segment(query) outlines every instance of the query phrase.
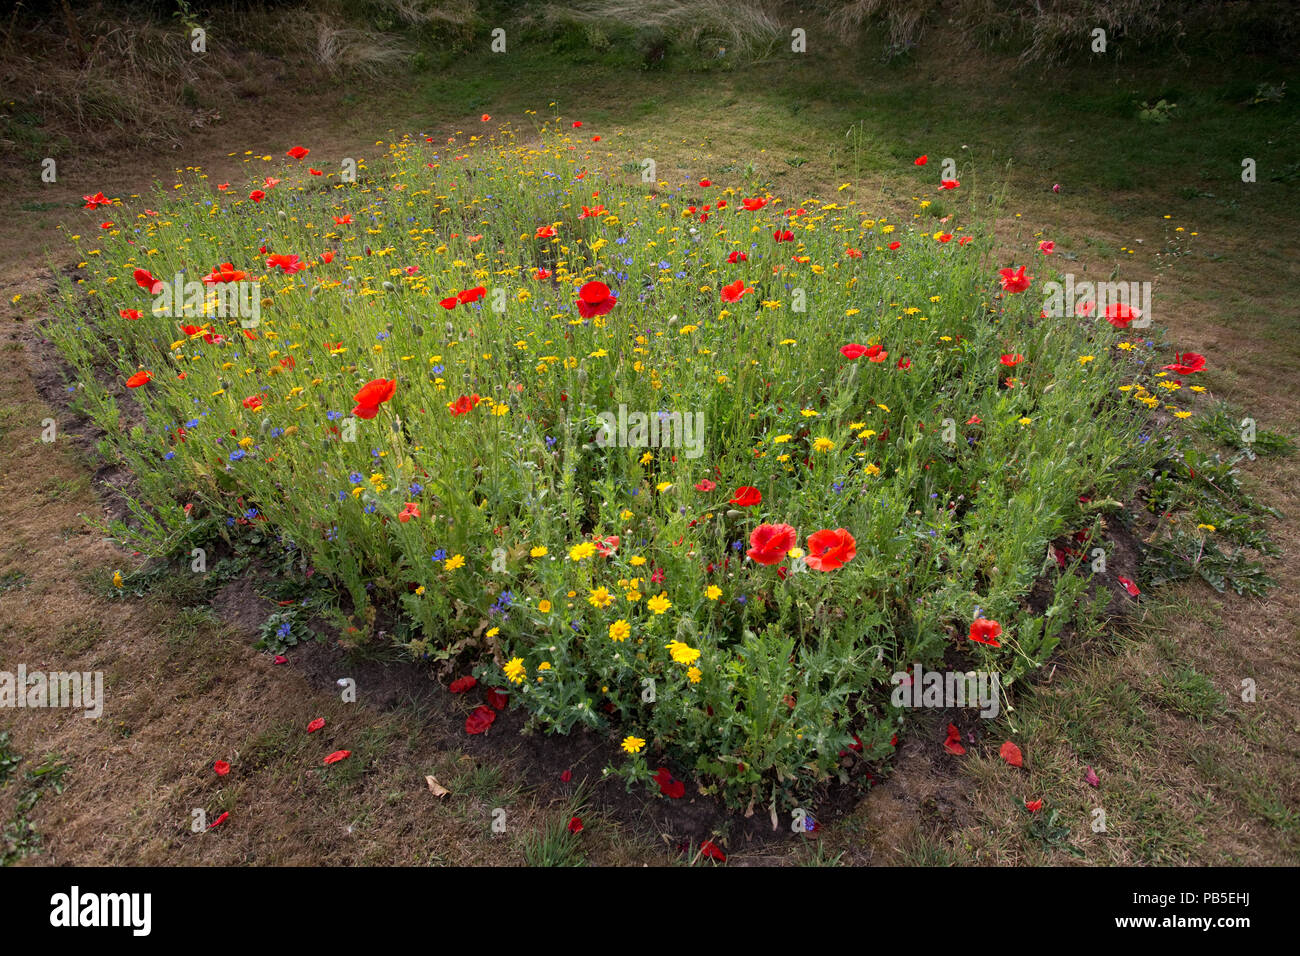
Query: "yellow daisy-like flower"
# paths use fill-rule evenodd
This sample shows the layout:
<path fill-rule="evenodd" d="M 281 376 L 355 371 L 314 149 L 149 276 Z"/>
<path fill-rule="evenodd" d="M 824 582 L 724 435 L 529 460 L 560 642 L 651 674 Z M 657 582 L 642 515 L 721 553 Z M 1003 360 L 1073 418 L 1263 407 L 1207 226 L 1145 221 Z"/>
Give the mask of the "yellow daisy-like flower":
<path fill-rule="evenodd" d="M 881 470 L 878 466 L 873 463 L 869 463 L 864 470 L 867 475 L 874 476 L 879 475 Z"/>
<path fill-rule="evenodd" d="M 774 437 L 772 440 L 772 444 L 779 444 L 788 442 L 794 437 L 790 434 L 783 434 Z"/>
<path fill-rule="evenodd" d="M 606 587 L 602 586 L 589 592 L 588 602 L 597 608 L 605 608 L 612 604 L 614 599 Z"/>
<path fill-rule="evenodd" d="M 500 627 L 493 627 L 486 632 L 486 637 L 491 638 L 496 636 L 500 631 Z"/>
<path fill-rule="evenodd" d="M 537 604 L 538 611 L 545 614 L 550 612 L 552 608 L 552 603 L 548 600 L 542 600 Z"/>
<path fill-rule="evenodd" d="M 705 594 L 708 599 L 714 601 L 718 600 L 721 596 L 723 592 L 721 588 L 715 585 L 711 585 L 706 588 Z"/>
<path fill-rule="evenodd" d="M 633 566 L 641 566 L 645 564 L 647 559 L 642 556 L 634 556 L 629 559 L 629 563 Z"/>
<path fill-rule="evenodd" d="M 530 549 L 530 557 L 537 558 L 545 556 L 548 552 L 548 548 L 544 546 L 537 546 Z"/>
<path fill-rule="evenodd" d="M 1078 360 L 1081 365 L 1085 365 L 1090 362 L 1094 361 L 1095 357 L 1092 355 L 1083 355 L 1078 357 Z"/>
<path fill-rule="evenodd" d="M 620 619 L 610 624 L 608 631 L 609 637 L 616 642 L 624 642 L 630 635 L 631 628 L 629 622 L 623 619 Z"/>
<path fill-rule="evenodd" d="M 1019 424 L 1026 426 L 1032 423 L 1031 419 L 1027 417 L 1023 417 L 1018 420 Z"/>
<path fill-rule="evenodd" d="M 641 465 L 649 464 L 653 459 L 653 454 L 647 451 L 643 454 L 639 460 Z"/>
<path fill-rule="evenodd" d="M 687 677 L 691 683 L 699 683 L 703 674 L 698 667 L 692 666 L 687 670 Z"/>
<path fill-rule="evenodd" d="M 646 742 L 644 739 L 630 735 L 622 741 L 621 747 L 627 754 L 636 754 L 644 747 Z"/>
<path fill-rule="evenodd" d="M 656 492 L 662 493 L 672 487 L 672 482 L 668 482 L 664 481 L 666 482 L 661 482 L 656 485 Z"/>
<path fill-rule="evenodd" d="M 1205 530 L 1211 532 L 1216 531 L 1216 526 L 1210 524 L 1206 524 L 1202 523 L 1197 525 L 1197 530 Z"/>
<path fill-rule="evenodd" d="M 445 570 L 455 570 L 465 565 L 466 561 L 463 555 L 457 554 L 447 559 L 444 565 Z"/>
<path fill-rule="evenodd" d="M 662 614 L 672 607 L 672 602 L 666 597 L 666 591 L 665 591 L 647 601 L 647 606 L 656 614 Z"/>
<path fill-rule="evenodd" d="M 571 560 L 577 562 L 590 557 L 595 553 L 596 549 L 594 543 L 590 542 L 583 542 L 570 549 L 569 556 Z"/>
<path fill-rule="evenodd" d="M 664 646 L 670 651 L 670 655 L 675 662 L 689 665 L 699 658 L 701 652 L 682 642 L 675 640 Z"/>
<path fill-rule="evenodd" d="M 526 676 L 526 669 L 521 658 L 515 657 L 505 664 L 503 670 L 507 679 L 516 684 L 522 683 Z"/>
<path fill-rule="evenodd" d="M 832 450 L 836 447 L 834 442 L 828 438 L 824 437 L 819 437 L 814 441 L 813 446 L 814 450 L 818 452 L 828 452 Z"/>

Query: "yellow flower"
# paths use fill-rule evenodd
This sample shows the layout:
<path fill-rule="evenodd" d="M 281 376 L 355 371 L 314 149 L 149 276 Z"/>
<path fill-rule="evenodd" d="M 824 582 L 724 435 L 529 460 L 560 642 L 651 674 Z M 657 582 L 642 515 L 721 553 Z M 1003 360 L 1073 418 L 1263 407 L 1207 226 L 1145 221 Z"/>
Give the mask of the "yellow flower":
<path fill-rule="evenodd" d="M 1216 531 L 1216 526 L 1210 524 L 1206 524 L 1202 523 L 1197 525 L 1197 529 L 1204 530 L 1211 532 Z"/>
<path fill-rule="evenodd" d="M 500 627 L 493 627 L 486 632 L 486 637 L 491 638 L 496 636 L 500 631 Z"/>
<path fill-rule="evenodd" d="M 698 659 L 701 653 L 698 649 L 694 649 L 682 642 L 674 640 L 665 646 L 669 649 L 670 655 L 675 662 L 682 664 L 693 664 L 696 659 Z"/>
<path fill-rule="evenodd" d="M 672 607 L 672 604 L 666 595 L 665 591 L 647 601 L 647 606 L 656 614 L 662 614 Z"/>
<path fill-rule="evenodd" d="M 1095 356 L 1091 355 L 1083 355 L 1078 357 L 1078 360 L 1081 365 L 1085 365 L 1090 362 L 1094 361 Z"/>
<path fill-rule="evenodd" d="M 793 436 L 790 434 L 783 434 L 774 437 L 772 440 L 773 444 L 780 444 L 790 441 Z"/>
<path fill-rule="evenodd" d="M 1031 419 L 1027 417 L 1023 417 L 1018 420 L 1019 424 L 1026 426 L 1032 423 Z"/>
<path fill-rule="evenodd" d="M 583 542 L 570 549 L 569 554 L 570 559 L 575 562 L 583 560 L 592 556 L 596 550 L 595 545 L 591 542 Z"/>
<path fill-rule="evenodd" d="M 539 558 L 544 556 L 549 552 L 546 546 L 538 546 L 530 549 L 530 556 L 534 558 Z"/>
<path fill-rule="evenodd" d="M 447 559 L 444 566 L 446 570 L 455 570 L 465 565 L 466 561 L 462 554 L 457 554 Z"/>
<path fill-rule="evenodd" d="M 634 556 L 629 559 L 629 563 L 633 566 L 641 566 L 645 564 L 647 559 L 642 556 Z"/>
<path fill-rule="evenodd" d="M 538 604 L 538 611 L 545 614 L 550 612 L 552 608 L 551 601 L 543 599 Z"/>
<path fill-rule="evenodd" d="M 649 464 L 653 459 L 653 455 L 647 451 L 641 456 L 639 461 L 642 465 Z"/>
<path fill-rule="evenodd" d="M 869 463 L 864 469 L 865 473 L 871 476 L 875 476 L 880 474 L 880 468 L 873 463 Z"/>
<path fill-rule="evenodd" d="M 521 658 L 515 657 L 506 663 L 503 669 L 506 677 L 512 682 L 518 684 L 523 682 L 526 676 L 526 669 Z"/>
<path fill-rule="evenodd" d="M 630 635 L 630 623 L 622 618 L 610 624 L 608 631 L 609 637 L 616 642 L 624 642 Z"/>
<path fill-rule="evenodd" d="M 123 587 L 123 577 L 120 571 L 115 571 L 112 581 L 115 587 L 119 588 L 119 589 Z"/>
<path fill-rule="evenodd" d="M 628 736 L 622 742 L 621 746 L 624 751 L 629 754 L 636 754 L 644 747 L 646 742 L 644 739 L 634 736 Z"/>
<path fill-rule="evenodd" d="M 687 672 L 687 676 L 691 683 L 699 683 L 702 675 L 700 669 L 692 665 Z"/>
<path fill-rule="evenodd" d="M 601 608 L 605 608 L 613 603 L 613 597 L 606 587 L 602 586 L 589 592 L 588 602 L 595 607 Z"/>
<path fill-rule="evenodd" d="M 819 437 L 814 441 L 813 446 L 814 450 L 818 452 L 828 452 L 832 450 L 836 447 L 833 441 L 825 437 Z"/>
<path fill-rule="evenodd" d="M 715 601 L 719 599 L 723 592 L 721 588 L 715 585 L 711 585 L 706 588 L 706 597 L 710 600 Z"/>

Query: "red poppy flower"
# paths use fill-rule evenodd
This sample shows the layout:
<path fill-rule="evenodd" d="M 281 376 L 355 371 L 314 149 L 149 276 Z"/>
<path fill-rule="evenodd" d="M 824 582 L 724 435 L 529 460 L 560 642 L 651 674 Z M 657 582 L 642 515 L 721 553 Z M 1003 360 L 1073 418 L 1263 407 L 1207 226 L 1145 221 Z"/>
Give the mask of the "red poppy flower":
<path fill-rule="evenodd" d="M 485 287 L 481 286 L 459 292 L 457 296 L 458 301 L 462 304 L 467 304 L 478 301 L 485 297 L 487 291 Z"/>
<path fill-rule="evenodd" d="M 1002 626 L 996 621 L 981 617 L 975 619 L 972 624 L 968 635 L 970 640 L 996 648 L 1001 646 L 997 639 L 1002 632 Z"/>
<path fill-rule="evenodd" d="M 133 274 L 136 283 L 142 288 L 148 291 L 151 295 L 155 295 L 160 292 L 164 285 L 163 281 L 156 279 L 149 271 L 142 269 L 136 269 Z"/>
<path fill-rule="evenodd" d="M 347 758 L 351 755 L 351 752 L 346 750 L 338 750 L 325 757 L 323 761 L 324 765 L 331 765 Z"/>
<path fill-rule="evenodd" d="M 878 344 L 867 348 L 863 354 L 867 357 L 869 361 L 879 363 L 884 361 L 888 356 L 888 352 L 883 350 L 883 346 Z"/>
<path fill-rule="evenodd" d="M 579 290 L 579 297 L 576 304 L 580 315 L 584 318 L 588 318 L 605 315 L 612 311 L 618 300 L 611 293 L 609 287 L 602 282 L 596 280 L 592 280 L 583 285 Z"/>
<path fill-rule="evenodd" d="M 326 724 L 325 718 L 316 718 L 309 723 L 307 727 L 307 733 L 314 733 L 324 728 Z"/>
<path fill-rule="evenodd" d="M 735 282 L 728 285 L 723 286 L 720 291 L 720 297 L 724 302 L 733 303 L 738 301 L 748 292 L 753 291 L 745 286 L 744 280 L 736 280 Z"/>
<path fill-rule="evenodd" d="M 726 862 L 726 854 L 715 844 L 711 841 L 706 839 L 700 846 L 700 852 L 702 857 L 712 859 L 721 862 Z"/>
<path fill-rule="evenodd" d="M 849 246 L 846 250 L 846 255 L 852 258 L 862 258 L 863 253 L 858 249 Z"/>
<path fill-rule="evenodd" d="M 978 425 L 983 424 L 982 420 L 976 415 L 973 416 L 964 423 L 970 425 Z"/>
<path fill-rule="evenodd" d="M 914 160 L 914 165 L 919 166 L 923 166 L 927 164 L 928 160 L 928 155 L 922 155 Z"/>
<path fill-rule="evenodd" d="M 227 262 L 218 266 L 214 266 L 209 275 L 203 277 L 202 282 L 207 285 L 222 284 L 239 281 L 246 279 L 246 272 L 234 269 L 232 263 Z"/>
<path fill-rule="evenodd" d="M 1130 579 L 1121 575 L 1117 575 L 1118 580 L 1130 596 L 1136 597 L 1140 595 L 1140 590 L 1136 584 Z"/>
<path fill-rule="evenodd" d="M 1001 364 L 1009 368 L 1015 366 L 1024 360 L 1024 356 L 1018 353 L 1012 354 L 1002 354 L 999 360 Z"/>
<path fill-rule="evenodd" d="M 323 176 L 323 171 L 313 168 L 309 168 L 309 173 L 313 176 Z"/>
<path fill-rule="evenodd" d="M 1174 365 L 1162 365 L 1165 371 L 1177 372 L 1181 375 L 1190 375 L 1194 372 L 1205 372 L 1205 356 L 1195 352 L 1182 352 L 1182 354 L 1174 354 Z"/>
<path fill-rule="evenodd" d="M 304 158 L 309 154 L 310 150 L 300 146 L 295 146 L 286 152 L 287 155 L 296 160 L 300 160 Z"/>
<path fill-rule="evenodd" d="M 284 274 L 293 274 L 306 268 L 306 264 L 300 261 L 299 254 L 272 254 L 267 258 L 267 268 L 280 268 Z"/>
<path fill-rule="evenodd" d="M 960 743 L 961 737 L 960 732 L 956 726 L 950 723 L 947 730 L 947 735 L 943 746 L 949 752 L 955 755 L 961 755 L 966 753 L 964 746 Z"/>
<path fill-rule="evenodd" d="M 953 237 L 951 233 L 941 233 L 938 238 L 938 241 L 943 244 L 945 244 L 951 241 Z"/>
<path fill-rule="evenodd" d="M 905 370 L 910 369 L 911 363 L 910 359 L 904 358 L 900 358 L 897 363 L 897 368 L 901 370 Z"/>
<path fill-rule="evenodd" d="M 125 383 L 128 388 L 137 388 L 142 386 L 152 379 L 152 373 L 148 371 L 140 371 L 130 377 Z"/>
<path fill-rule="evenodd" d="M 395 393 L 396 385 L 396 380 L 386 380 L 381 378 L 370 381 L 359 390 L 354 397 L 357 406 L 352 410 L 355 416 L 368 420 L 376 417 L 380 405 L 390 400 Z"/>
<path fill-rule="evenodd" d="M 735 491 L 728 502 L 739 507 L 752 507 L 758 505 L 762 500 L 762 494 L 756 487 L 750 486 L 740 486 Z"/>
<path fill-rule="evenodd" d="M 1039 242 L 1038 247 L 1041 252 L 1046 255 L 1052 255 L 1055 250 L 1055 245 L 1053 241 L 1044 240 Z"/>
<path fill-rule="evenodd" d="M 1106 307 L 1105 314 L 1106 320 L 1116 328 L 1126 328 L 1136 319 L 1141 317 L 1141 311 L 1133 308 L 1123 303 L 1114 303 Z"/>
<path fill-rule="evenodd" d="M 420 518 L 421 514 L 417 503 L 413 502 L 406 502 L 402 511 L 398 514 L 398 518 L 401 523 L 407 523 L 413 518 Z"/>
<path fill-rule="evenodd" d="M 1023 756 L 1019 747 L 1012 742 L 1006 741 L 1001 746 L 999 750 L 1000 757 L 1011 766 L 1019 768 L 1023 766 Z"/>
<path fill-rule="evenodd" d="M 616 535 L 611 535 L 604 538 L 595 538 L 593 539 L 597 552 L 603 557 L 610 557 L 615 553 L 620 545 L 620 537 Z"/>
<path fill-rule="evenodd" d="M 606 214 L 606 209 L 602 204 L 595 207 L 588 207 L 584 205 L 582 208 L 582 213 L 579 218 L 594 218 Z"/>
<path fill-rule="evenodd" d="M 575 834 L 581 832 L 583 829 L 583 823 L 580 817 L 576 816 L 572 817 L 567 826 L 568 831 Z"/>
<path fill-rule="evenodd" d="M 250 410 L 255 411 L 262 407 L 262 397 L 259 393 L 245 398 L 242 402 L 242 406 Z"/>
<path fill-rule="evenodd" d="M 481 402 L 481 398 L 476 393 L 470 396 L 461 395 L 454 403 L 448 403 L 448 407 L 450 414 L 454 417 L 459 417 L 469 413 Z"/>
<path fill-rule="evenodd" d="M 338 225 L 352 224 L 353 220 L 350 214 L 346 214 L 341 217 L 333 217 L 335 224 Z"/>
<path fill-rule="evenodd" d="M 253 190 L 250 194 L 249 198 L 256 203 L 260 203 L 265 196 L 265 192 L 261 190 Z"/>
<path fill-rule="evenodd" d="M 139 310 L 133 309 L 118 310 L 121 317 L 128 320 L 137 320 L 141 318 L 142 314 Z"/>
<path fill-rule="evenodd" d="M 464 693 L 477 685 L 477 680 L 472 676 L 465 676 L 455 680 L 450 684 L 449 689 L 451 693 L 456 694 Z"/>
<path fill-rule="evenodd" d="M 841 528 L 832 530 L 827 529 L 816 532 L 808 538 L 807 544 L 809 553 L 806 559 L 807 565 L 815 570 L 830 571 L 840 568 L 856 555 L 856 541 L 846 529 Z"/>
<path fill-rule="evenodd" d="M 746 553 L 756 563 L 768 566 L 779 564 L 796 544 L 797 533 L 795 528 L 787 524 L 765 524 L 757 525 L 750 537 L 750 547 Z"/>
<path fill-rule="evenodd" d="M 548 226 L 539 226 L 535 233 L 535 238 L 551 238 L 556 236 L 556 231 L 554 227 Z"/>
<path fill-rule="evenodd" d="M 335 252 L 332 250 L 328 250 L 320 254 L 321 261 L 327 264 L 332 262 L 335 256 Z"/>
<path fill-rule="evenodd" d="M 542 281 L 550 278 L 551 274 L 549 270 L 540 268 L 534 271 L 533 277 L 535 280 Z"/>
<path fill-rule="evenodd" d="M 223 760 L 218 760 L 214 763 L 213 768 L 214 772 L 219 776 L 224 776 L 230 773 L 230 764 Z"/>
<path fill-rule="evenodd" d="M 766 204 L 766 200 L 761 198 L 744 198 L 742 201 L 743 208 L 748 211 L 755 211 L 763 208 Z"/>
<path fill-rule="evenodd" d="M 477 735 L 486 732 L 496 718 L 496 711 L 485 705 L 480 705 L 466 718 L 465 729 L 468 734 Z"/>
<path fill-rule="evenodd" d="M 1043 799 L 1038 799 L 1033 801 L 1026 801 L 1024 805 L 1027 810 L 1032 813 L 1037 813 L 1042 809 L 1043 803 Z"/>
<path fill-rule="evenodd" d="M 100 229 L 106 231 L 112 229 L 114 225 L 111 221 L 106 221 L 100 223 Z"/>
<path fill-rule="evenodd" d="M 1008 268 L 1000 269 L 1001 285 L 1004 290 L 1011 293 L 1020 293 L 1029 288 L 1033 277 L 1025 275 L 1025 265 L 1015 270 Z"/>
<path fill-rule="evenodd" d="M 901 242 L 895 241 L 889 244 L 888 248 L 892 251 L 897 251 L 901 246 Z"/>
<path fill-rule="evenodd" d="M 706 493 L 711 492 L 716 489 L 716 484 L 712 481 L 706 478 L 694 485 L 695 490 Z"/>
<path fill-rule="evenodd" d="M 738 250 L 734 250 L 729 255 L 727 259 L 728 263 L 735 264 L 739 262 L 743 262 L 748 260 L 747 254 Z"/>
<path fill-rule="evenodd" d="M 571 770 L 567 769 L 560 774 L 560 778 L 561 782 L 567 782 L 571 781 L 573 775 Z"/>
<path fill-rule="evenodd" d="M 868 347 L 855 343 L 850 343 L 838 349 L 844 356 L 850 360 L 856 360 L 868 352 Z"/>
<path fill-rule="evenodd" d="M 961 185 L 958 180 L 950 179 L 945 179 L 941 181 L 940 188 L 942 190 L 952 190 L 957 188 Z"/>
<path fill-rule="evenodd" d="M 658 784 L 662 795 L 671 799 L 679 799 L 683 797 L 685 792 L 685 786 L 683 782 L 674 780 L 670 771 L 664 767 L 659 767 L 654 778 Z"/>
<path fill-rule="evenodd" d="M 789 230 L 778 230 L 773 233 L 774 240 L 779 243 L 793 241 L 793 233 Z"/>
<path fill-rule="evenodd" d="M 101 191 L 94 195 L 86 195 L 82 197 L 86 202 L 85 209 L 93 209 L 101 206 L 112 205 L 113 200 L 106 198 L 103 192 Z"/>

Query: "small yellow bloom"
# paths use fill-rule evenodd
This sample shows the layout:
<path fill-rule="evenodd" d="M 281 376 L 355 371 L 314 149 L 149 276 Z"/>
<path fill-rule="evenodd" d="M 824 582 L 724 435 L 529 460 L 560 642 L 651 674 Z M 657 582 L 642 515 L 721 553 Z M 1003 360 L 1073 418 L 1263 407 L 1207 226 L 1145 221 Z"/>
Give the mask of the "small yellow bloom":
<path fill-rule="evenodd" d="M 692 666 L 687 670 L 687 676 L 691 683 L 699 683 L 702 675 L 702 673 L 698 667 Z"/>
<path fill-rule="evenodd" d="M 647 559 L 642 556 L 634 556 L 629 559 L 629 563 L 633 566 L 641 566 L 645 564 Z"/>
<path fill-rule="evenodd" d="M 545 614 L 550 612 L 552 608 L 551 601 L 543 599 L 538 604 L 538 611 Z"/>
<path fill-rule="evenodd" d="M 622 742 L 621 747 L 627 753 L 632 754 L 636 754 L 644 747 L 646 742 L 644 739 L 634 736 L 628 736 Z"/>
<path fill-rule="evenodd" d="M 1022 417 L 1017 422 L 1023 426 L 1026 426 L 1032 423 L 1031 419 L 1027 417 Z"/>
<path fill-rule="evenodd" d="M 446 560 L 444 566 L 445 570 L 455 570 L 464 566 L 466 562 L 464 556 L 460 554 L 456 554 Z"/>
<path fill-rule="evenodd" d="M 647 606 L 656 614 L 662 614 L 672 607 L 672 602 L 666 597 L 666 591 L 665 591 L 647 601 Z"/>
<path fill-rule="evenodd" d="M 570 549 L 569 554 L 570 559 L 575 562 L 581 561 L 592 556 L 596 550 L 595 545 L 591 542 L 583 542 Z"/>
<path fill-rule="evenodd" d="M 719 599 L 723 592 L 721 588 L 715 585 L 711 585 L 706 588 L 706 597 L 710 600 L 715 601 Z"/>
<path fill-rule="evenodd" d="M 606 587 L 602 586 L 589 592 L 588 602 L 593 606 L 599 608 L 605 608 L 612 604 L 614 599 Z"/>
<path fill-rule="evenodd" d="M 818 452 L 828 452 L 832 450 L 836 447 L 834 442 L 828 438 L 824 437 L 819 437 L 814 441 L 813 446 L 814 450 Z"/>
<path fill-rule="evenodd" d="M 666 647 L 670 650 L 670 655 L 675 662 L 688 665 L 693 664 L 695 660 L 699 658 L 701 652 L 697 649 L 692 648 L 683 642 L 672 640 Z"/>
<path fill-rule="evenodd" d="M 609 637 L 616 642 L 624 642 L 630 635 L 630 623 L 622 618 L 610 624 L 608 631 Z"/>
<path fill-rule="evenodd" d="M 545 556 L 548 552 L 547 546 L 537 546 L 530 549 L 530 556 L 534 558 L 539 558 Z"/>
<path fill-rule="evenodd" d="M 506 677 L 512 682 L 518 684 L 523 682 L 526 676 L 526 669 L 521 658 L 515 657 L 506 663 L 503 669 Z"/>

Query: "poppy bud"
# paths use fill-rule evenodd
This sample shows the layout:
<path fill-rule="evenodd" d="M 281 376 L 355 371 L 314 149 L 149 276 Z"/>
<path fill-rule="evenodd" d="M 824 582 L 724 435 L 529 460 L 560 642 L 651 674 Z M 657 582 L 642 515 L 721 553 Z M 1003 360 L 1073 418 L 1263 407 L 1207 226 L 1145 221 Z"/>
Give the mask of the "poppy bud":
<path fill-rule="evenodd" d="M 423 328 L 419 325 L 414 325 L 412 328 L 412 333 L 418 337 L 422 337 L 423 333 Z"/>
<path fill-rule="evenodd" d="M 585 368 L 579 368 L 577 375 L 577 381 L 580 386 L 584 386 L 587 384 L 588 376 L 587 372 Z"/>
<path fill-rule="evenodd" d="M 386 280 L 382 282 L 382 286 L 384 290 L 390 292 L 395 291 L 395 286 L 389 281 Z"/>
<path fill-rule="evenodd" d="M 738 510 L 734 509 L 729 509 L 726 513 L 727 517 L 733 518 L 740 517 L 742 513 Z"/>

